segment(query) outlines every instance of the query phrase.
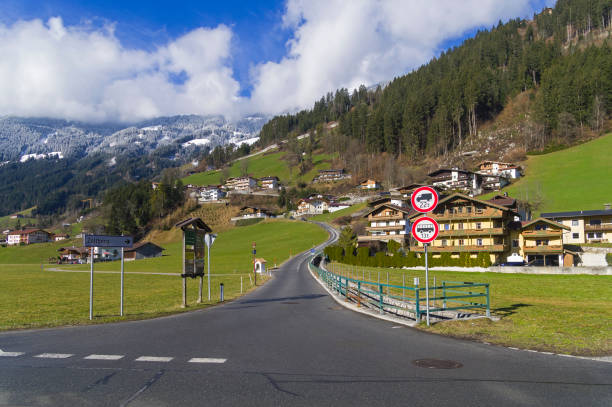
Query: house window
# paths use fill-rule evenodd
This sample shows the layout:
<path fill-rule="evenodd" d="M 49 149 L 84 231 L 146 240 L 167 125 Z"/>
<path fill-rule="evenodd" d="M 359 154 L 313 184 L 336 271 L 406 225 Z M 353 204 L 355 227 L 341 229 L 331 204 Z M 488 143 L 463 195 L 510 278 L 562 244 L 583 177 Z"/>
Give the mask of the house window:
<path fill-rule="evenodd" d="M 572 226 L 579 226 L 579 221 L 577 220 L 572 220 L 571 223 Z"/>
<path fill-rule="evenodd" d="M 519 240 L 515 239 L 513 240 L 512 241 L 512 247 L 514 248 L 518 248 L 519 246 Z"/>
<path fill-rule="evenodd" d="M 595 237 L 595 234 L 593 233 L 588 233 L 587 236 L 590 240 L 591 239 Z"/>
<path fill-rule="evenodd" d="M 450 224 L 444 224 L 444 230 L 450 230 Z"/>
<path fill-rule="evenodd" d="M 483 240 L 479 238 L 478 240 L 477 238 L 477 246 L 482 246 L 483 244 Z"/>
<path fill-rule="evenodd" d="M 471 214 L 472 212 L 472 207 L 466 207 L 466 213 Z"/>
<path fill-rule="evenodd" d="M 547 225 L 543 224 L 540 224 L 535 226 L 535 230 L 545 230 L 547 229 Z"/>
<path fill-rule="evenodd" d="M 579 239 L 579 233 L 572 233 L 572 238 L 575 239 Z"/>
<path fill-rule="evenodd" d="M 446 239 L 442 239 L 442 245 L 443 247 L 447 246 L 447 241 Z"/>
<path fill-rule="evenodd" d="M 476 229 L 480 230 L 481 228 L 482 230 L 482 226 L 481 222 L 477 222 L 476 225 Z"/>
<path fill-rule="evenodd" d="M 463 211 L 463 207 L 458 207 L 458 213 L 462 213 Z"/>
<path fill-rule="evenodd" d="M 483 213 L 483 209 L 481 208 L 476 208 L 475 211 L 476 214 L 481 214 Z"/>
<path fill-rule="evenodd" d="M 464 245 L 464 241 L 463 239 L 459 239 L 459 244 L 458 242 L 459 246 L 463 246 Z"/>
<path fill-rule="evenodd" d="M 463 230 L 463 223 L 458 223 L 458 228 L 459 230 Z"/>
<path fill-rule="evenodd" d="M 592 226 L 597 226 L 601 225 L 601 219 L 590 219 L 589 224 Z"/>
<path fill-rule="evenodd" d="M 597 239 L 601 239 L 603 236 L 601 232 L 598 232 L 595 234 Z"/>

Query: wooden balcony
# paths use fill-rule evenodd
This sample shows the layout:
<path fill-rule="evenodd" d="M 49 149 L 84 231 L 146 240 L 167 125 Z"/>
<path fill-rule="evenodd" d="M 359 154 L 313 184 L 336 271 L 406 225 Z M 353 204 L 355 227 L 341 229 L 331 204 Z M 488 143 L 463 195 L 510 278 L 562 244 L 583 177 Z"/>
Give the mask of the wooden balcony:
<path fill-rule="evenodd" d="M 595 231 L 601 232 L 604 231 L 612 231 L 612 223 L 606 223 L 608 224 L 594 225 L 585 224 L 584 228 L 586 229 L 584 230 L 590 232 Z"/>
<path fill-rule="evenodd" d="M 559 254 L 563 253 L 563 246 L 559 245 L 542 245 L 538 246 L 524 246 L 523 251 L 527 254 L 555 254 L 555 253 Z"/>
<path fill-rule="evenodd" d="M 370 226 L 365 228 L 366 231 L 384 231 L 389 230 L 389 231 L 393 230 L 394 231 L 400 230 L 404 230 L 405 226 L 406 225 L 395 225 L 393 226 L 378 226 L 374 227 Z"/>
<path fill-rule="evenodd" d="M 483 229 L 466 229 L 448 230 L 444 230 L 440 229 L 439 233 L 439 237 L 444 237 L 467 236 L 483 236 L 502 235 L 506 234 L 503 228 L 485 228 Z"/>
<path fill-rule="evenodd" d="M 560 239 L 562 235 L 562 231 L 560 230 L 527 230 L 522 232 L 522 235 L 526 238 L 548 237 L 549 238 L 558 238 Z"/>
<path fill-rule="evenodd" d="M 434 213 L 432 217 L 438 221 L 466 220 L 483 219 L 494 219 L 503 218 L 504 214 L 500 211 L 498 212 L 487 212 L 479 213 L 475 212 L 469 213 L 452 213 L 438 214 Z"/>
<path fill-rule="evenodd" d="M 496 244 L 494 245 L 483 245 L 479 246 L 475 245 L 468 246 L 464 245 L 460 246 L 431 246 L 428 248 L 428 252 L 436 253 L 447 252 L 488 252 L 492 253 L 497 252 L 505 252 L 505 245 L 501 244 Z M 409 251 L 420 252 L 424 252 L 424 247 L 420 246 L 411 246 Z"/>
<path fill-rule="evenodd" d="M 371 222 L 395 220 L 403 220 L 404 218 L 404 213 L 400 213 L 396 215 L 386 216 L 375 216 L 369 215 L 368 217 L 368 221 Z"/>
<path fill-rule="evenodd" d="M 406 240 L 409 235 L 401 234 L 402 235 L 398 234 L 394 235 L 366 235 L 358 236 L 358 242 L 384 241 L 394 240 L 400 242 Z"/>

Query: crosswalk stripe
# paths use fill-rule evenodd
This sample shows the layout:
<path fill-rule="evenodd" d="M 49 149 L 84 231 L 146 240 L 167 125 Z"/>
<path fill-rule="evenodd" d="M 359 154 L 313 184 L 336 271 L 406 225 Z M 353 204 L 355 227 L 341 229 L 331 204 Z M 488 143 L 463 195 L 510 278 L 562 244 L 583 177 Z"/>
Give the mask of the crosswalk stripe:
<path fill-rule="evenodd" d="M 83 359 L 94 360 L 117 360 L 121 359 L 125 356 L 123 355 L 112 355 L 96 354 L 92 354 L 88 356 Z"/>
<path fill-rule="evenodd" d="M 221 363 L 225 363 L 227 359 L 223 358 L 192 358 L 187 362 L 192 363 L 215 363 L 219 364 Z"/>
<path fill-rule="evenodd" d="M 73 354 L 50 353 L 41 353 L 43 354 L 36 355 L 33 357 L 40 358 L 60 359 L 62 359 L 69 358 L 73 356 Z"/>
<path fill-rule="evenodd" d="M 22 355 L 26 353 L 24 352 L 8 352 L 0 351 L 0 357 L 17 357 Z"/>
<path fill-rule="evenodd" d="M 172 357 L 166 357 L 146 356 L 142 356 L 134 360 L 136 361 L 145 362 L 169 362 L 174 358 Z"/>

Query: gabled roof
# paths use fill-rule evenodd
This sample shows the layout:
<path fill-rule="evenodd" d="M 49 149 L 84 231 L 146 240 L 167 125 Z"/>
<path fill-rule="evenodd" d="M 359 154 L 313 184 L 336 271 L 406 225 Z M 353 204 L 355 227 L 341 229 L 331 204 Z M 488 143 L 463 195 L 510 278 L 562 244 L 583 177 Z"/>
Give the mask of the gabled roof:
<path fill-rule="evenodd" d="M 130 248 L 128 248 L 124 249 L 124 252 L 131 252 L 136 250 L 142 247 L 147 245 L 151 245 L 156 247 L 163 251 L 163 250 L 167 250 L 166 249 L 152 242 L 146 241 L 144 242 L 140 242 L 135 244 Z"/>
<path fill-rule="evenodd" d="M 568 230 L 572 229 L 570 227 L 554 221 L 541 217 L 540 217 L 533 220 L 522 223 L 522 227 L 525 228 L 537 223 L 543 222 L 559 228 Z"/>
<path fill-rule="evenodd" d="M 278 180 L 280 179 L 276 176 L 268 176 L 260 178 L 261 181 L 272 180 L 280 181 Z"/>
<path fill-rule="evenodd" d="M 198 229 L 203 229 L 207 232 L 212 232 L 212 230 L 202 219 L 198 217 L 199 218 L 189 218 L 180 222 L 175 225 L 175 227 L 179 227 L 184 230 L 190 225 L 194 225 L 193 226 Z"/>
<path fill-rule="evenodd" d="M 498 209 L 505 211 L 509 211 L 514 212 L 510 208 L 500 205 L 487 201 L 478 199 L 461 193 L 454 193 L 446 197 L 445 197 L 438 202 L 438 207 L 442 204 L 453 200 L 457 198 L 468 200 L 473 202 L 478 203 Z M 416 212 L 410 216 L 411 218 L 422 213 Z"/>
<path fill-rule="evenodd" d="M 480 167 L 481 165 L 489 163 L 494 164 L 494 163 L 508 166 L 513 165 L 514 165 L 513 163 L 503 162 L 491 160 L 486 160 L 481 162 L 476 166 Z"/>
<path fill-rule="evenodd" d="M 516 199 L 507 196 L 501 195 L 497 195 L 490 199 L 486 201 L 488 202 L 499 205 L 508 207 L 512 207 L 516 205 Z"/>
<path fill-rule="evenodd" d="M 428 174 L 429 177 L 434 177 L 439 174 L 445 172 L 456 172 L 468 174 L 476 174 L 472 171 L 455 168 L 441 168 Z"/>
<path fill-rule="evenodd" d="M 595 210 L 575 211 L 561 212 L 541 213 L 541 217 L 546 218 L 564 218 L 569 217 L 592 216 L 601 216 L 612 215 L 612 209 L 605 209 L 603 210 Z"/>
<path fill-rule="evenodd" d="M 367 217 L 371 214 L 383 208 L 387 208 L 399 211 L 409 215 L 410 217 L 412 213 L 416 212 L 412 210 L 407 208 L 403 208 L 395 205 L 387 204 L 382 204 L 377 206 L 368 212 L 363 215 L 363 217 Z"/>

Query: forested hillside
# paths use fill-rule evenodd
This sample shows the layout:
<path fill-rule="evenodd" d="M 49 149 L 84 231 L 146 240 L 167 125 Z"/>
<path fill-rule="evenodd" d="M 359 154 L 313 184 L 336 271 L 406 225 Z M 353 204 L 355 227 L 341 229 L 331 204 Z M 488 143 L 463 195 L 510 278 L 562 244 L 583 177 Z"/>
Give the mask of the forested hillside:
<path fill-rule="evenodd" d="M 293 115 L 277 116 L 264 126 L 260 134 L 262 146 L 287 138 L 288 134 L 315 130 L 320 123 L 338 120 L 340 133 L 359 141 L 370 153 L 383 152 L 415 159 L 424 155 L 439 156 L 461 146 L 466 137 L 476 135 L 482 123 L 496 117 L 513 96 L 532 90 L 533 110 L 531 119 L 534 129 L 525 146 L 529 149 L 541 148 L 555 139 L 576 137 L 579 132 L 589 129 L 600 132 L 606 124 L 606 119 L 612 110 L 612 40 L 610 36 L 612 13 L 612 0 L 559 0 L 554 9 L 546 9 L 529 21 L 516 19 L 482 32 L 409 74 L 395 79 L 383 89 L 368 90 L 364 85 L 353 91 L 340 89 L 321 98 L 312 108 Z"/>

